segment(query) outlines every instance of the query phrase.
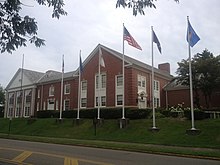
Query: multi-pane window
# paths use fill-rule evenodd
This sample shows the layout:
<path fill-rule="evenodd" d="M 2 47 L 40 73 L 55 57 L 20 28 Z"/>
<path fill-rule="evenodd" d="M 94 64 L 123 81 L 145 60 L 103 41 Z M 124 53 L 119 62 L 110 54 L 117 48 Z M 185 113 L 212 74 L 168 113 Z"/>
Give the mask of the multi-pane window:
<path fill-rule="evenodd" d="M 64 90 L 64 94 L 70 94 L 70 84 L 65 84 Z"/>
<path fill-rule="evenodd" d="M 49 96 L 54 96 L 54 86 L 50 86 L 49 91 Z"/>
<path fill-rule="evenodd" d="M 98 89 L 99 80 L 99 76 L 97 74 L 96 76 L 96 89 Z"/>
<path fill-rule="evenodd" d="M 37 111 L 39 111 L 40 107 L 40 103 L 38 101 L 37 103 Z"/>
<path fill-rule="evenodd" d="M 9 104 L 14 104 L 14 93 L 10 93 L 9 96 Z"/>
<path fill-rule="evenodd" d="M 106 74 L 101 74 L 101 84 L 100 88 L 106 88 Z M 98 89 L 99 77 L 99 75 L 96 75 L 96 89 Z"/>
<path fill-rule="evenodd" d="M 22 91 L 18 91 L 17 94 L 17 99 L 16 97 L 17 101 L 17 104 L 21 104 L 22 102 Z"/>
<path fill-rule="evenodd" d="M 122 105 L 123 103 L 123 95 L 117 95 L 117 105 Z"/>
<path fill-rule="evenodd" d="M 26 103 L 25 108 L 24 115 L 25 117 L 29 117 L 30 115 L 30 103 Z"/>
<path fill-rule="evenodd" d="M 142 87 L 143 87 L 147 86 L 144 84 L 146 83 L 143 79 L 142 82 Z"/>
<path fill-rule="evenodd" d="M 137 79 L 138 83 L 137 81 L 138 85 L 138 87 L 142 87 L 145 88 L 146 86 L 146 77 L 141 75 L 138 75 Z"/>
<path fill-rule="evenodd" d="M 82 90 L 87 90 L 87 81 L 82 81 Z"/>
<path fill-rule="evenodd" d="M 26 92 L 25 90 L 25 102 L 28 103 L 26 102 L 31 102 L 31 90 L 27 90 Z"/>
<path fill-rule="evenodd" d="M 19 117 L 21 114 L 22 100 L 22 91 L 17 91 L 16 100 L 16 110 L 15 117 Z"/>
<path fill-rule="evenodd" d="M 117 79 L 117 86 L 122 86 L 123 84 L 123 76 L 122 75 L 118 75 L 116 79 Z"/>
<path fill-rule="evenodd" d="M 31 107 L 31 92 L 32 94 L 31 90 L 26 90 L 25 93 L 25 97 L 24 112 L 24 117 L 29 117 L 31 112 L 30 113 Z"/>
<path fill-rule="evenodd" d="M 16 108 L 16 112 L 15 116 L 18 117 L 20 116 L 21 112 L 21 104 L 17 104 Z"/>
<path fill-rule="evenodd" d="M 138 86 L 141 87 L 141 81 L 138 81 Z"/>
<path fill-rule="evenodd" d="M 13 117 L 13 107 L 9 107 L 8 116 L 9 117 Z"/>
<path fill-rule="evenodd" d="M 106 96 L 101 96 L 100 101 L 100 106 L 106 106 Z M 98 106 L 98 97 L 96 97 L 96 106 Z"/>
<path fill-rule="evenodd" d="M 96 106 L 98 106 L 98 97 L 96 97 Z M 101 105 L 101 104 L 100 103 L 100 105 Z"/>
<path fill-rule="evenodd" d="M 101 86 L 102 88 L 106 88 L 106 74 L 102 74 L 101 77 Z"/>
<path fill-rule="evenodd" d="M 81 98 L 81 107 L 86 107 L 87 105 L 87 98 Z"/>
<path fill-rule="evenodd" d="M 101 106 L 106 106 L 106 96 L 102 96 L 101 99 Z"/>
<path fill-rule="evenodd" d="M 159 81 L 156 81 L 155 79 L 154 84 L 154 90 L 159 91 Z"/>
<path fill-rule="evenodd" d="M 160 99 L 158 98 L 154 98 L 154 106 L 156 107 L 160 107 Z"/>
<path fill-rule="evenodd" d="M 47 110 L 54 110 L 55 100 L 56 99 L 48 99 Z"/>
<path fill-rule="evenodd" d="M 66 100 L 64 100 L 64 110 L 70 110 L 70 100 L 68 99 Z"/>
<path fill-rule="evenodd" d="M 38 89 L 37 96 L 37 98 L 40 98 L 40 89 Z"/>

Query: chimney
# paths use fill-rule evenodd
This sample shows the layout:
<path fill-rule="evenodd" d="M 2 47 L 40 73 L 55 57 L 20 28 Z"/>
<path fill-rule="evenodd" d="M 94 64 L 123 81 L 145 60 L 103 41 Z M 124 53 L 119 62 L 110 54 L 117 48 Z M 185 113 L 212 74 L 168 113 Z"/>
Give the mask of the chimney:
<path fill-rule="evenodd" d="M 168 63 L 161 63 L 163 64 L 158 64 L 158 68 L 163 71 L 168 72 L 170 75 L 170 64 Z"/>

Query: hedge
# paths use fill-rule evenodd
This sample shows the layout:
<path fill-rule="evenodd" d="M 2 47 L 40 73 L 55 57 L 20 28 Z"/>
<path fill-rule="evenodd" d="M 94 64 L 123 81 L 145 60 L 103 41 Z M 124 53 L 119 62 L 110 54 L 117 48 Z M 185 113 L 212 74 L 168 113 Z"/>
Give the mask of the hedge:
<path fill-rule="evenodd" d="M 129 108 L 125 108 L 125 117 L 131 119 L 140 119 L 147 118 L 150 114 L 152 110 L 148 109 L 139 109 Z M 106 108 L 104 109 L 100 109 L 100 117 L 106 119 L 117 119 L 122 117 L 122 109 L 120 108 L 112 108 L 110 109 Z M 58 111 L 48 110 L 44 110 L 42 111 L 37 111 L 36 116 L 38 118 L 59 118 L 60 114 L 60 112 Z M 97 109 L 85 109 L 81 110 L 80 111 L 80 118 L 83 118 L 92 119 L 97 117 Z M 67 111 L 63 111 L 62 113 L 62 117 L 65 118 L 76 118 L 77 116 L 77 110 L 71 110 Z"/>
<path fill-rule="evenodd" d="M 4 107 L 1 106 L 0 109 L 0 117 L 4 117 Z"/>
<path fill-rule="evenodd" d="M 206 118 L 205 113 L 203 110 L 196 110 L 198 109 L 194 110 L 194 119 L 197 120 L 201 120 Z M 191 119 L 191 110 L 190 109 L 188 110 L 184 110 L 184 115 L 187 119 Z"/>

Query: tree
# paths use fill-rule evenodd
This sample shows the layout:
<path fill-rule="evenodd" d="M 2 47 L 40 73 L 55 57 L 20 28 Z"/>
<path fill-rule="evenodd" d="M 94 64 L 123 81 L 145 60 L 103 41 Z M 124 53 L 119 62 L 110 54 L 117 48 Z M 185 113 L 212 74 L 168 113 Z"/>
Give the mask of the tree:
<path fill-rule="evenodd" d="M 194 56 L 194 60 L 196 64 L 196 68 L 198 73 L 200 73 L 200 76 L 198 77 L 199 83 L 199 87 L 203 93 L 204 94 L 207 108 L 210 106 L 211 100 L 211 96 L 213 92 L 214 89 L 219 85 L 220 71 L 220 62 L 219 58 L 213 56 L 213 54 L 206 49 L 201 53 L 202 54 L 198 53 Z"/>
<path fill-rule="evenodd" d="M 219 87 L 220 79 L 220 56 L 215 57 L 215 56 L 206 49 L 201 53 L 197 53 L 192 59 L 192 76 L 193 88 L 195 95 L 195 104 L 199 107 L 200 107 L 199 100 L 198 90 L 201 90 L 205 98 L 206 103 L 206 107 L 209 108 L 210 106 L 211 100 L 211 96 L 213 92 L 214 88 L 215 90 L 218 85 Z M 181 60 L 183 61 L 178 63 L 179 67 L 177 70 L 178 78 L 178 83 L 189 86 L 189 61 L 187 60 Z"/>
<path fill-rule="evenodd" d="M 156 8 L 156 5 L 153 3 L 157 0 L 117 0 L 116 4 L 116 8 L 123 6 L 121 7 L 125 8 L 127 7 L 132 9 L 133 10 L 133 14 L 135 17 L 138 13 L 142 15 L 145 15 L 144 8 Z M 179 0 L 174 0 L 175 2 L 179 2 Z"/>
<path fill-rule="evenodd" d="M 178 68 L 176 73 L 178 74 L 177 81 L 177 83 L 183 85 L 188 86 L 190 85 L 189 74 L 189 59 L 185 60 L 184 59 L 180 62 L 178 62 L 179 68 Z M 198 86 L 199 82 L 198 77 L 199 77 L 199 73 L 197 73 L 195 65 L 195 61 L 191 60 L 192 74 L 193 90 L 195 94 L 194 97 L 194 102 L 197 107 L 200 108 L 200 102 L 198 90 L 199 90 L 199 84 Z"/>
<path fill-rule="evenodd" d="M 39 46 L 45 45 L 45 40 L 38 38 L 37 33 L 38 28 L 37 23 L 33 17 L 32 19 L 29 15 L 23 16 L 20 15 L 22 8 L 22 7 L 26 5 L 22 3 L 22 0 L 1 0 L 0 3 L 0 49 L 1 53 L 5 52 L 6 51 L 10 53 L 11 53 L 17 49 L 22 46 L 26 46 L 27 40 L 31 43 L 35 44 L 36 47 L 41 47 Z M 63 8 L 64 4 L 63 0 L 34 0 L 40 5 L 45 5 L 43 6 L 53 7 L 53 10 L 52 17 L 55 18 L 59 19 L 61 15 L 67 15 L 67 13 Z"/>
<path fill-rule="evenodd" d="M 5 92 L 2 86 L 1 85 L 0 83 L 0 117 L 3 117 L 4 113 L 3 111 L 4 111 L 5 97 Z"/>
<path fill-rule="evenodd" d="M 5 101 L 5 92 L 2 86 L 1 85 L 0 83 L 0 105 L 4 105 Z"/>

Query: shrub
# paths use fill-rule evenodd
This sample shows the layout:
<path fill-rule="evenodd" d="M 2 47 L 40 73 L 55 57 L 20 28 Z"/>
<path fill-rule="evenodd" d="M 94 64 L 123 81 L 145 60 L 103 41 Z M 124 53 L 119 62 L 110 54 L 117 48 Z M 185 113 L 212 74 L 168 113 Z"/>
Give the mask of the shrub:
<path fill-rule="evenodd" d="M 151 111 L 150 109 L 143 109 L 129 108 L 125 108 L 125 117 L 131 119 L 141 119 L 146 118 L 150 115 Z M 107 109 L 109 108 L 102 108 L 104 109 L 100 109 L 100 117 L 106 119 L 117 119 L 122 117 L 122 108 L 113 108 Z M 58 118 L 61 112 L 57 111 L 45 110 L 47 111 L 37 111 L 36 116 L 39 118 L 49 118 L 53 117 L 54 118 Z M 80 118 L 82 118 L 93 119 L 97 117 L 97 110 L 96 108 L 94 109 L 81 109 L 80 112 Z M 67 111 L 63 111 L 62 113 L 62 117 L 65 118 L 76 118 L 77 116 L 77 110 L 71 110 Z"/>
<path fill-rule="evenodd" d="M 4 117 L 4 107 L 2 106 L 0 106 L 0 117 Z"/>
<path fill-rule="evenodd" d="M 205 119 L 205 114 L 203 110 L 198 109 L 194 109 L 194 119 L 196 120 L 200 120 Z M 190 108 L 188 108 L 184 110 L 184 115 L 186 118 L 191 120 L 191 112 Z"/>
<path fill-rule="evenodd" d="M 42 111 L 37 111 L 36 115 L 38 119 L 39 118 L 58 118 L 59 116 L 59 111 L 49 110 L 44 110 Z"/>
<path fill-rule="evenodd" d="M 163 110 L 158 111 L 166 117 L 170 117 L 171 113 L 170 115 L 170 110 L 165 109 Z"/>
<path fill-rule="evenodd" d="M 126 118 L 128 118 L 132 120 L 133 119 L 143 119 L 147 118 L 150 114 L 152 110 L 150 109 L 127 109 L 126 112 Z"/>

